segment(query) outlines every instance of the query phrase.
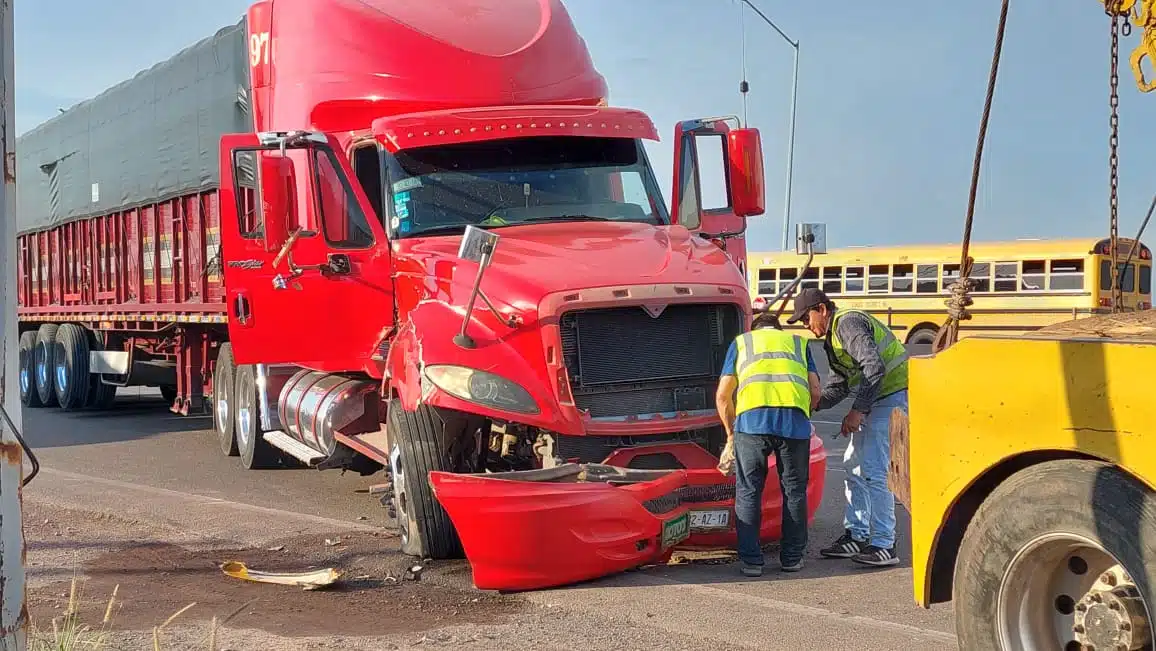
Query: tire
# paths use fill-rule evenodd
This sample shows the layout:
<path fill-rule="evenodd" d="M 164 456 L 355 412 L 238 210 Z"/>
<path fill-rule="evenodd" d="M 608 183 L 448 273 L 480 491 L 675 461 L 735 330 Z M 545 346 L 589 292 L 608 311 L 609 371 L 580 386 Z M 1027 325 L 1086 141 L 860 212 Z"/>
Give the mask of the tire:
<path fill-rule="evenodd" d="M 61 325 L 57 331 L 55 340 L 53 385 L 59 406 L 63 411 L 77 411 L 85 408 L 90 388 L 89 357 L 89 338 L 84 327 L 72 323 Z"/>
<path fill-rule="evenodd" d="M 234 405 L 237 399 L 234 391 L 236 370 L 230 344 L 226 343 L 220 346 L 214 370 L 213 389 L 213 421 L 221 452 L 228 457 L 234 457 L 240 455 L 235 435 Z"/>
<path fill-rule="evenodd" d="M 451 471 L 443 446 L 445 423 L 436 409 L 423 404 L 414 412 L 406 411 L 397 399 L 389 405 L 387 421 L 391 444 L 390 463 L 393 482 L 393 507 L 396 513 L 402 552 L 412 556 L 437 559 L 457 558 L 462 555 L 461 543 L 447 513 L 434 496 L 428 478 L 430 471 Z"/>
<path fill-rule="evenodd" d="M 177 396 L 177 387 L 174 385 L 163 385 L 159 387 L 161 394 L 163 400 L 171 407 L 175 401 Z"/>
<path fill-rule="evenodd" d="M 34 359 L 37 337 L 37 331 L 24 331 L 19 338 L 19 379 L 20 397 L 22 405 L 27 408 L 41 408 L 43 404 L 35 385 L 35 366 Z"/>
<path fill-rule="evenodd" d="M 1156 497 L 1138 482 L 1110 464 L 1083 460 L 1063 460 L 1039 464 L 1020 471 L 998 486 L 980 507 L 962 539 L 954 574 L 953 601 L 959 647 L 971 651 L 1022 649 L 1026 651 L 1075 648 L 1075 635 L 1071 630 L 1081 600 L 1098 577 L 1118 562 L 1134 582 L 1152 615 L 1151 585 L 1156 575 Z"/>
<path fill-rule="evenodd" d="M 54 407 L 58 405 L 53 379 L 55 364 L 55 343 L 58 326 L 54 324 L 44 324 L 38 329 L 36 344 L 34 351 L 35 383 L 36 390 L 43 406 L 48 407 Z"/>
<path fill-rule="evenodd" d="M 929 346 L 933 344 L 938 330 L 924 327 L 917 329 L 910 334 L 907 340 L 907 345 L 925 345 Z"/>
<path fill-rule="evenodd" d="M 115 401 L 117 386 L 104 383 L 100 374 L 90 374 L 88 397 L 86 406 L 90 409 L 99 410 L 106 410 L 112 407 Z M 98 332 L 87 329 L 90 351 L 104 351 L 105 347 Z"/>
<path fill-rule="evenodd" d="M 280 457 L 279 451 L 262 438 L 262 433 L 257 395 L 256 370 L 253 365 L 243 365 L 236 368 L 235 381 L 235 436 L 243 468 L 252 470 L 273 468 L 279 465 Z"/>

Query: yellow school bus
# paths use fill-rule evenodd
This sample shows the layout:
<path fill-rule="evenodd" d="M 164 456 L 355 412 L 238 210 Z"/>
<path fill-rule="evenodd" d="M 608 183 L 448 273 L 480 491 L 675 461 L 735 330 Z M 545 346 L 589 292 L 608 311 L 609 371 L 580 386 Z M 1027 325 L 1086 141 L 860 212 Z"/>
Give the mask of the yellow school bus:
<path fill-rule="evenodd" d="M 970 249 L 974 262 L 971 319 L 960 324 L 960 338 L 981 333 L 1015 335 L 1057 323 L 1111 311 L 1110 240 L 1085 238 L 1054 240 L 1039 239 L 973 243 Z M 899 338 L 910 344 L 930 344 L 944 317 L 949 286 L 959 278 L 959 244 L 855 247 L 827 250 L 804 274 L 798 288 L 819 287 L 841 307 L 867 311 L 889 325 Z M 750 289 L 755 304 L 770 301 L 800 275 L 807 257 L 791 252 L 751 253 L 748 257 Z M 1118 238 L 1118 257 L 1120 261 L 1124 311 L 1150 310 L 1152 288 L 1151 249 L 1135 240 Z"/>

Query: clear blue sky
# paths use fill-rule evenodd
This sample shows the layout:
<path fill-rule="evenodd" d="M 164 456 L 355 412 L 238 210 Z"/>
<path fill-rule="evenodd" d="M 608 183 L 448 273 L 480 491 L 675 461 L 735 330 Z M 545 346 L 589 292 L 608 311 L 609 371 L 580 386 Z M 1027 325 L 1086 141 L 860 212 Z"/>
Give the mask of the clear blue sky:
<path fill-rule="evenodd" d="M 975 139 L 999 6 L 997 1 L 922 2 L 894 0 L 884 3 L 838 0 L 820 3 L 754 0 L 802 46 L 793 210 L 794 221 L 826 221 L 832 245 L 959 241 Z M 976 238 L 1095 236 L 1107 233 L 1108 23 L 1097 0 L 1065 0 L 1061 2 L 1014 2 L 988 145 L 976 224 Z M 740 17 L 736 0 L 568 0 L 567 4 L 611 88 L 611 103 L 645 109 L 659 126 L 664 141 L 650 149 L 662 185 L 670 185 L 671 133 L 678 119 L 740 112 Z M 21 133 L 79 100 L 85 99 L 243 16 L 248 0 L 208 0 L 192 3 L 149 0 L 59 1 L 16 4 L 17 128 Z M 751 224 L 752 248 L 778 248 L 781 229 L 792 50 L 750 13 L 747 19 L 751 125 L 763 130 L 769 211 Z M 1140 126 L 1156 108 L 1156 96 L 1140 96 L 1126 67 L 1121 73 L 1121 231 L 1133 236 L 1156 186 L 1155 159 L 1143 151 L 1154 143 Z M 1137 40 L 1138 31 L 1123 43 L 1123 64 Z M 1156 225 L 1145 239 L 1156 241 Z"/>

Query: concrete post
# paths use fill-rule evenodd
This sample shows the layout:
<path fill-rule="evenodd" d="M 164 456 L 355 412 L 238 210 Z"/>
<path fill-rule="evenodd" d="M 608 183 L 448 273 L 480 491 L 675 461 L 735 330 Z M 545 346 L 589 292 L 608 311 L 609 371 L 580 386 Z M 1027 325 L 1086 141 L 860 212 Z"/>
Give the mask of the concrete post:
<path fill-rule="evenodd" d="M 13 0 L 0 0 L 0 74 L 4 75 L 0 89 L 0 158 L 3 162 L 3 182 L 0 187 L 0 335 L 0 402 L 16 427 L 20 429 L 22 421 L 18 387 L 18 330 L 16 316 L 15 194 L 14 111 L 14 95 Z M 23 651 L 27 645 L 27 614 L 25 598 L 24 539 L 23 535 L 21 482 L 23 478 L 23 454 L 14 432 L 0 419 L 0 526 L 0 651 Z"/>

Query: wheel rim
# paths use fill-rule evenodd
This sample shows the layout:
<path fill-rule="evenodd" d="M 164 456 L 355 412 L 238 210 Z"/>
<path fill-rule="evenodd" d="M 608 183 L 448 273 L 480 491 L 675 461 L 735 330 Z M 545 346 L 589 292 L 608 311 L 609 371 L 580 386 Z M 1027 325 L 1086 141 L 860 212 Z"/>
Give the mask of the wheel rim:
<path fill-rule="evenodd" d="M 67 367 L 62 363 L 56 364 L 56 383 L 58 390 L 62 393 L 66 391 L 68 383 L 67 374 Z"/>
<path fill-rule="evenodd" d="M 214 387 L 215 408 L 217 417 L 217 425 L 219 433 L 223 434 L 227 431 L 230 413 L 227 397 L 229 393 L 226 377 L 223 373 L 219 382 Z"/>
<path fill-rule="evenodd" d="M 30 393 L 31 385 L 31 379 L 29 371 L 25 368 L 20 368 L 19 379 L 21 392 L 26 395 Z"/>
<path fill-rule="evenodd" d="M 237 421 L 236 433 L 240 446 L 246 450 L 250 448 L 250 440 L 252 436 L 251 428 L 253 423 L 251 410 L 242 392 L 245 388 L 244 384 L 239 385 L 238 398 Z"/>
<path fill-rule="evenodd" d="M 997 611 L 1001 648 L 1010 651 L 1072 650 L 1093 647 L 1098 649 L 1141 648 L 1146 638 L 1119 648 L 1115 643 L 1105 646 L 1105 639 L 1124 639 L 1118 636 L 1147 636 L 1149 609 L 1137 590 L 1125 597 L 1119 597 L 1129 581 L 1118 559 L 1097 543 L 1083 536 L 1067 533 L 1051 533 L 1037 538 L 1026 545 L 1014 556 L 1000 584 L 997 600 Z M 1111 603 L 1128 600 L 1133 612 Z"/>
<path fill-rule="evenodd" d="M 48 367 L 43 355 L 38 355 L 39 358 L 36 363 L 36 369 L 38 381 L 40 386 L 47 386 L 49 377 Z"/>
<path fill-rule="evenodd" d="M 407 510 L 408 503 L 405 478 L 402 461 L 400 447 L 395 443 L 392 448 L 390 458 L 393 492 L 393 500 L 396 512 L 396 518 L 400 536 L 403 545 L 408 544 L 409 538 L 409 520 Z"/>

